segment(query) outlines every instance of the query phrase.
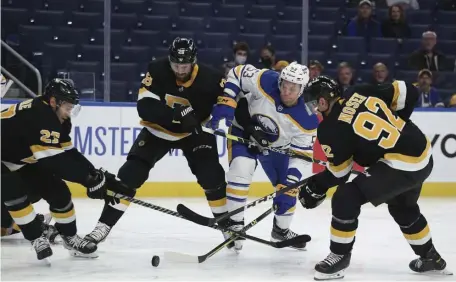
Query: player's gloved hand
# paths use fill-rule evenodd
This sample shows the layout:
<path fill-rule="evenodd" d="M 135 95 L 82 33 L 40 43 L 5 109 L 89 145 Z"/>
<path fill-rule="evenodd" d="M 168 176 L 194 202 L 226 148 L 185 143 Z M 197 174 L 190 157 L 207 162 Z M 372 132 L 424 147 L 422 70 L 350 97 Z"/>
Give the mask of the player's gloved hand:
<path fill-rule="evenodd" d="M 326 197 L 326 193 L 320 194 L 318 191 L 316 182 L 312 176 L 306 183 L 306 184 L 301 187 L 299 194 L 299 200 L 304 208 L 308 209 L 312 209 L 318 206 L 323 202 Z"/>
<path fill-rule="evenodd" d="M 106 192 L 106 179 L 104 174 L 104 170 L 102 168 L 94 170 L 89 174 L 89 175 L 84 186 L 87 188 L 87 196 L 92 199 L 104 199 Z"/>
<path fill-rule="evenodd" d="M 294 207 L 295 207 L 297 199 L 296 198 L 299 191 L 299 190 L 300 189 L 296 188 L 284 193 L 277 196 L 273 199 L 273 205 L 275 212 L 275 214 L 279 215 L 283 215 L 284 214 L 290 209 Z M 280 184 L 276 185 L 276 190 L 278 191 L 285 188 L 293 183 L 286 182 L 288 183 L 286 185 Z"/>
<path fill-rule="evenodd" d="M 109 173 L 110 172 L 105 171 L 106 185 L 107 190 L 111 191 L 115 193 L 119 193 L 133 198 L 136 192 L 135 190 L 128 187 L 119 179 L 113 174 Z M 120 199 L 116 197 L 106 194 L 104 198 L 106 203 L 108 203 L 112 205 L 120 203 Z"/>
<path fill-rule="evenodd" d="M 201 124 L 198 120 L 192 107 L 188 106 L 175 106 L 174 111 L 173 120 L 176 121 L 180 122 L 183 130 L 187 132 L 191 132 L 197 134 L 201 133 L 202 129 Z"/>
<path fill-rule="evenodd" d="M 208 125 L 214 130 L 218 129 L 219 123 L 222 119 L 225 119 L 225 123 L 227 127 L 230 127 L 234 118 L 235 110 L 237 106 L 237 102 L 233 98 L 226 96 L 219 96 L 217 100 L 217 104 L 215 105 L 211 114 L 213 118 L 210 120 Z"/>
<path fill-rule="evenodd" d="M 267 133 L 262 130 L 260 126 L 256 125 L 251 125 L 245 129 L 246 132 L 248 136 L 248 138 L 257 144 L 258 145 L 253 147 L 255 148 L 249 148 L 252 150 L 256 150 L 256 151 L 261 153 L 266 154 L 268 153 L 267 149 L 269 146 L 269 141 L 267 138 Z"/>

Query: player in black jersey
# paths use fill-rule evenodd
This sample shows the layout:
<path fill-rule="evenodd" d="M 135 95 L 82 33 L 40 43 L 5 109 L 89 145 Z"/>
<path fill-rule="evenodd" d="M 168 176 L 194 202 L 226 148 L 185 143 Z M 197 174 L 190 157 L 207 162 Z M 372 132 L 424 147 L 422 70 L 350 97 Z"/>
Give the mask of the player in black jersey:
<path fill-rule="evenodd" d="M 190 169 L 197 179 L 198 184 L 203 188 L 214 216 L 218 216 L 226 211 L 226 191 L 225 172 L 219 161 L 216 140 L 215 136 L 201 131 L 201 127 L 209 118 L 213 107 L 217 102 L 217 97 L 222 95 L 225 81 L 223 74 L 206 66 L 197 63 L 197 49 L 192 39 L 176 38 L 169 48 L 169 58 L 149 63 L 147 74 L 141 84 L 137 105 L 140 122 L 144 127 L 135 141 L 128 155 L 127 160 L 119 170 L 118 177 L 132 189 L 137 189 L 148 179 L 149 171 L 172 149 L 181 149 L 188 162 Z M 128 206 L 128 202 L 123 201 L 116 205 L 106 205 L 95 229 L 85 237 L 96 243 L 104 241 L 111 229 L 121 217 Z"/>
<path fill-rule="evenodd" d="M 46 87 L 43 95 L 11 106 L 1 112 L 1 167 L 2 202 L 14 221 L 19 227 L 26 239 L 31 241 L 39 260 L 52 256 L 52 251 L 41 227 L 42 221 L 37 217 L 30 200 L 35 201 L 37 197 L 43 197 L 49 204 L 51 213 L 56 222 L 55 226 L 64 241 L 64 247 L 70 250 L 71 254 L 78 256 L 95 257 L 96 245 L 76 235 L 76 218 L 70 192 L 63 179 L 80 184 L 88 188 L 87 193 L 90 198 L 116 201 L 106 196 L 106 189 L 127 193 L 128 191 L 113 175 L 101 170 L 96 170 L 89 161 L 72 146 L 70 137 L 71 125 L 70 119 L 71 113 L 78 109 L 79 95 L 75 88 L 69 82 L 59 79 L 53 79 Z M 30 179 L 34 179 L 38 182 L 49 184 L 31 187 Z M 29 195 L 34 195 L 32 199 L 28 199 Z"/>
<path fill-rule="evenodd" d="M 339 185 L 332 199 L 332 212 L 330 253 L 327 258 L 316 265 L 315 280 L 324 280 L 342 278 L 344 271 L 349 265 L 360 213 L 361 206 L 369 202 L 376 206 L 386 202 L 390 214 L 397 223 L 418 258 L 412 261 L 409 266 L 414 272 L 424 272 L 436 270 L 448 273 L 445 269 L 446 263 L 437 252 L 432 242 L 428 224 L 417 203 L 423 183 L 431 173 L 433 165 L 430 142 L 415 124 L 409 120 L 418 95 L 415 87 L 402 81 L 396 81 L 387 85 L 367 85 L 355 86 L 353 95 L 348 100 L 340 99 L 341 92 L 336 82 L 329 78 L 321 76 L 310 81 L 305 90 L 305 97 L 309 109 L 322 113 L 323 119 L 318 128 L 317 137 L 328 160 L 327 170 L 313 176 L 301 190 L 299 198 L 305 208 L 315 208 L 325 199 L 328 188 Z M 351 182 L 346 183 L 354 162 L 368 168 L 365 173 L 358 176 Z"/>

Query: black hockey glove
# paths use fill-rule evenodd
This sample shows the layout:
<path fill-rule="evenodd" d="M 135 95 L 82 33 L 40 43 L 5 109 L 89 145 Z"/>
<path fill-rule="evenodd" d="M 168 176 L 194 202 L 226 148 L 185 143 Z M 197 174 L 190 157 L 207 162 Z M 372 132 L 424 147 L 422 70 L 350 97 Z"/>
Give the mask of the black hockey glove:
<path fill-rule="evenodd" d="M 181 123 L 182 128 L 185 132 L 189 132 L 197 134 L 201 133 L 202 131 L 201 123 L 198 120 L 194 111 L 192 107 L 188 106 L 177 106 L 174 108 L 173 121 L 177 121 Z"/>
<path fill-rule="evenodd" d="M 106 194 L 106 179 L 104 174 L 104 170 L 100 168 L 100 169 L 93 170 L 89 175 L 87 180 L 84 186 L 87 188 L 87 195 L 89 198 L 96 199 L 104 199 Z"/>
<path fill-rule="evenodd" d="M 136 192 L 135 190 L 128 187 L 119 179 L 113 174 L 110 173 L 106 171 L 104 173 L 106 180 L 106 189 L 115 193 L 119 193 L 130 197 L 134 197 Z M 116 197 L 112 196 L 110 196 L 106 194 L 104 199 L 108 203 L 112 205 L 120 203 L 120 199 Z"/>
<path fill-rule="evenodd" d="M 304 208 L 308 209 L 312 209 L 318 206 L 323 202 L 326 197 L 326 193 L 320 194 L 319 195 L 317 191 L 318 191 L 316 183 L 314 177 L 311 177 L 307 182 L 305 185 L 301 186 L 301 189 L 298 197 L 300 202 Z"/>
<path fill-rule="evenodd" d="M 252 146 L 249 148 L 251 152 L 256 153 L 262 153 L 267 154 L 267 147 L 269 147 L 269 142 L 266 137 L 267 137 L 266 133 L 262 130 L 260 126 L 254 125 L 248 126 L 245 130 L 248 136 L 246 137 L 253 141 L 258 145 L 256 146 Z"/>

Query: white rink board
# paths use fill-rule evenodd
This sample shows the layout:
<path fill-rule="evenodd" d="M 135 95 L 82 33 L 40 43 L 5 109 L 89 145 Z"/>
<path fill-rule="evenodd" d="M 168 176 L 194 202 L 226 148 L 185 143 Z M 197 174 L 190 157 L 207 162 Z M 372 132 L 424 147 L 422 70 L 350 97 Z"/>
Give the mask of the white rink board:
<path fill-rule="evenodd" d="M 78 117 L 72 121 L 73 123 L 72 137 L 74 145 L 91 161 L 98 167 L 103 167 L 109 171 L 117 171 L 125 160 L 129 150 L 142 127 L 139 124 L 139 118 L 134 103 L 89 103 L 84 105 L 83 109 Z M 434 168 L 428 182 L 456 182 L 456 111 L 437 111 L 415 111 L 411 118 L 433 142 Z M 186 159 L 182 155 L 180 150 L 166 156 L 154 167 L 149 176 L 148 182 L 192 182 L 196 180 L 188 168 Z M 217 137 L 219 144 L 219 155 L 224 168 L 228 169 L 226 143 L 225 138 Z M 253 182 L 269 182 L 263 170 L 259 169 L 255 173 Z M 311 166 L 308 166 L 307 175 L 311 175 Z M 177 180 L 176 171 L 180 172 Z M 8 105 L 2 104 L 2 109 Z M 6 100 L 1 102 L 7 104 Z"/>

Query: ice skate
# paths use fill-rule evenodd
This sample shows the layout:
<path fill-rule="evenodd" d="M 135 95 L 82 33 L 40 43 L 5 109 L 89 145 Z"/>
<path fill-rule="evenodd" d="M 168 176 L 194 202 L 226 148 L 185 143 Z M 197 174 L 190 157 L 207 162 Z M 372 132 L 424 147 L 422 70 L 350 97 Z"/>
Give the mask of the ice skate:
<path fill-rule="evenodd" d="M 99 256 L 96 252 L 98 246 L 94 243 L 82 238 L 77 235 L 71 236 L 67 236 L 61 235 L 65 249 L 69 250 L 70 254 L 71 255 L 75 257 L 95 258 Z"/>
<path fill-rule="evenodd" d="M 327 280 L 340 279 L 344 277 L 345 270 L 347 269 L 350 263 L 351 253 L 344 255 L 338 255 L 331 252 L 327 257 L 327 258 L 317 264 L 315 267 L 316 273 L 315 271 L 314 279 L 318 281 L 323 280 Z"/>
<path fill-rule="evenodd" d="M 410 262 L 409 267 L 411 270 L 417 273 L 431 273 L 447 275 L 452 275 L 454 274 L 446 269 L 446 262 L 439 254 L 433 246 L 426 254 L 425 257 L 420 257 Z"/>
<path fill-rule="evenodd" d="M 273 230 L 272 228 L 271 235 L 271 241 L 274 242 L 278 242 L 287 240 L 299 236 L 298 234 L 294 232 L 289 229 L 281 229 L 281 228 L 277 226 L 276 221 L 274 218 Z M 303 243 L 297 244 L 289 247 L 294 248 L 300 250 L 305 250 L 306 244 L 304 241 Z"/>
<path fill-rule="evenodd" d="M 227 228 L 232 231 L 241 232 L 244 227 L 244 221 L 235 221 L 230 219 Z M 243 241 L 244 243 L 245 239 L 246 238 L 238 237 L 234 242 L 229 245 L 232 245 L 228 248 L 232 249 L 231 248 L 237 253 L 238 253 L 242 250 L 243 246 Z M 230 238 L 232 236 L 236 236 L 230 232 L 227 232 L 228 236 L 224 238 L 226 239 Z"/>
<path fill-rule="evenodd" d="M 37 255 L 37 259 L 41 261 L 42 259 L 46 264 L 50 265 L 50 261 L 48 258 L 53 255 L 52 248 L 51 250 L 50 244 L 46 237 L 43 235 L 38 238 L 32 241 L 31 242 L 32 246 L 35 250 Z"/>
<path fill-rule="evenodd" d="M 84 239 L 98 245 L 100 243 L 105 241 L 110 232 L 111 228 L 111 227 L 99 221 L 93 231 L 85 236 Z"/>

